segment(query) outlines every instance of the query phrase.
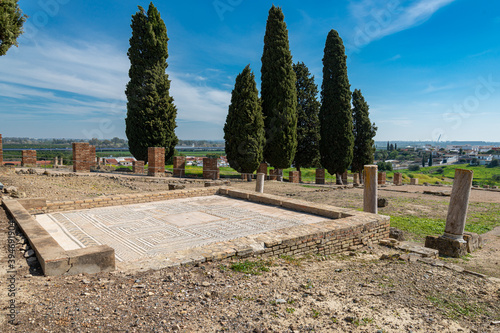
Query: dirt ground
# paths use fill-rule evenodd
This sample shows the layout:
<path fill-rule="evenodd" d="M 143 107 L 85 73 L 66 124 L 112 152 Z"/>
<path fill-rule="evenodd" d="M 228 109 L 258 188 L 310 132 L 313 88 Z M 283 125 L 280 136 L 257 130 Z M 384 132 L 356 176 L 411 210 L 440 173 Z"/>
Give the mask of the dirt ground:
<path fill-rule="evenodd" d="M 244 261 L 225 261 L 136 273 L 119 272 L 63 277 L 45 277 L 40 274 L 40 267 L 29 267 L 20 249 L 25 240 L 20 236 L 8 235 L 9 217 L 0 209 L 0 304 L 3 312 L 0 318 L 0 332 L 291 332 L 500 332 L 500 280 L 456 271 L 420 262 L 409 262 L 397 259 L 401 252 L 374 244 L 355 251 L 328 257 L 285 257 L 264 261 L 255 259 L 262 269 L 256 275 L 236 271 L 231 268 L 252 266 Z M 132 180 L 122 177 L 90 177 L 0 174 L 0 182 L 7 186 L 15 186 L 29 197 L 44 197 L 55 201 L 125 193 L 167 190 L 165 182 L 146 182 L 142 179 Z M 381 209 L 380 213 L 445 218 L 449 197 L 423 194 L 423 190 L 450 191 L 451 187 L 402 186 L 395 192 L 393 187 L 381 188 L 380 195 L 390 199 L 390 206 Z M 360 209 L 362 205 L 362 190 L 300 185 L 268 182 L 264 192 L 345 207 Z M 500 242 L 500 227 L 485 235 L 488 241 L 483 249 L 477 251 L 467 260 L 458 259 L 455 263 L 475 272 L 486 264 L 499 278 Z M 471 210 L 480 210 L 500 203 L 500 192 L 472 191 Z M 15 264 L 9 267 L 8 237 L 15 242 Z M 232 182 L 235 187 L 253 189 L 256 183 Z M 9 313 L 13 307 L 15 312 L 13 323 L 9 323 Z M 186 184 L 187 188 L 203 184 Z"/>

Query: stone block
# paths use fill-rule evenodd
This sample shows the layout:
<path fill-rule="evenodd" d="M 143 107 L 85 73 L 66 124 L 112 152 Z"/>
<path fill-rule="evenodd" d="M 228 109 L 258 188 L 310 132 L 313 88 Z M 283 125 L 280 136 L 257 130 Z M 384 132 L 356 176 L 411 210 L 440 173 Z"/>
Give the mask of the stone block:
<path fill-rule="evenodd" d="M 185 185 L 181 184 L 168 184 L 169 191 L 170 190 L 176 190 L 185 189 Z"/>
<path fill-rule="evenodd" d="M 383 208 L 388 206 L 389 202 L 389 200 L 385 198 L 378 198 L 377 200 L 377 204 L 378 208 Z"/>
<path fill-rule="evenodd" d="M 467 243 L 467 252 L 471 253 L 477 249 L 482 248 L 482 247 L 484 243 L 482 236 L 477 234 L 477 233 L 468 232 L 464 232 L 463 237 L 463 238 Z"/>
<path fill-rule="evenodd" d="M 410 181 L 410 185 L 418 185 L 419 183 L 419 179 L 417 178 L 411 178 Z"/>
<path fill-rule="evenodd" d="M 316 178 L 315 183 L 318 184 L 325 184 L 325 169 L 321 168 L 317 168 L 319 169 L 316 169 Z"/>
<path fill-rule="evenodd" d="M 426 236 L 425 247 L 433 249 L 438 250 L 440 256 L 446 256 L 458 258 L 467 255 L 467 243 L 462 241 L 446 238 L 442 236 L 439 237 L 435 236 Z"/>
<path fill-rule="evenodd" d="M 403 241 L 405 240 L 404 233 L 403 231 L 393 227 L 390 228 L 389 238 L 395 239 L 399 241 Z"/>
<path fill-rule="evenodd" d="M 358 174 L 357 172 L 352 174 L 353 176 L 353 185 L 356 186 L 360 185 L 359 178 L 359 173 Z"/>

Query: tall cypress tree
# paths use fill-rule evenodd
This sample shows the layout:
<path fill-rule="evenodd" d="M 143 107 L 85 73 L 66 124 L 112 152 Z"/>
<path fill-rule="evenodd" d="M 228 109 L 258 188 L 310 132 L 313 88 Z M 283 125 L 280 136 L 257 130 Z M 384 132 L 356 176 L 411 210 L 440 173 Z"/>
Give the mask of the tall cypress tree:
<path fill-rule="evenodd" d="M 265 142 L 264 124 L 260 102 L 254 76 L 248 64 L 243 71 L 236 78 L 235 86 L 232 92 L 231 101 L 224 129 L 225 148 L 229 164 L 234 169 L 241 173 L 253 173 L 258 167 L 263 158 L 263 150 Z"/>
<path fill-rule="evenodd" d="M 425 154 L 426 156 L 425 152 L 423 152 L 422 157 L 422 167 L 425 167 Z"/>
<path fill-rule="evenodd" d="M 347 73 L 346 57 L 343 42 L 337 31 L 332 29 L 328 34 L 324 50 L 323 65 L 323 79 L 321 95 L 320 122 L 321 123 L 320 132 L 321 139 L 320 143 L 321 165 L 327 169 L 330 174 L 336 174 L 337 184 L 342 184 L 341 175 L 351 164 L 353 156 L 353 147 L 354 141 L 350 86 Z"/>
<path fill-rule="evenodd" d="M 361 173 L 365 165 L 373 163 L 375 148 L 373 139 L 376 133 L 377 127 L 371 123 L 369 116 L 369 107 L 364 98 L 360 90 L 356 89 L 352 95 L 353 113 L 354 143 L 352 167 L 352 172 L 359 172 L 361 178 Z"/>
<path fill-rule="evenodd" d="M 431 150 L 430 154 L 428 164 L 429 167 L 433 165 L 433 154 Z"/>
<path fill-rule="evenodd" d="M 312 76 L 305 64 L 303 62 L 292 65 L 296 76 L 297 104 L 297 150 L 294 164 L 299 172 L 301 167 L 318 167 L 320 164 L 319 143 L 320 139 L 319 128 L 319 115 L 320 104 L 317 98 L 318 92 L 318 88 L 314 81 L 314 76 Z"/>
<path fill-rule="evenodd" d="M 277 169 L 288 168 L 294 159 L 297 146 L 297 120 L 296 107 L 297 103 L 295 83 L 296 79 L 292 66 L 292 56 L 289 49 L 288 33 L 281 8 L 273 6 L 269 12 L 264 40 L 264 46 L 262 58 L 261 77 L 261 95 L 266 135 L 266 142 L 264 153 L 264 159 Z"/>
<path fill-rule="evenodd" d="M 139 11 L 132 16 L 130 46 L 128 54 L 131 64 L 129 71 L 130 80 L 126 88 L 127 103 L 126 134 L 129 141 L 130 152 L 136 159 L 147 161 L 148 157 L 148 147 L 165 147 L 165 160 L 170 158 L 174 153 L 178 140 L 175 134 L 177 110 L 169 93 L 170 81 L 166 73 L 168 53 L 167 44 L 168 40 L 166 27 L 158 11 L 151 2 L 147 12 L 139 5 Z"/>
<path fill-rule="evenodd" d="M 23 25 L 26 20 L 27 15 L 24 15 L 18 5 L 18 0 L 4 0 L 0 2 L 0 56 L 5 55 L 11 46 L 18 46 L 17 39 L 23 32 Z"/>

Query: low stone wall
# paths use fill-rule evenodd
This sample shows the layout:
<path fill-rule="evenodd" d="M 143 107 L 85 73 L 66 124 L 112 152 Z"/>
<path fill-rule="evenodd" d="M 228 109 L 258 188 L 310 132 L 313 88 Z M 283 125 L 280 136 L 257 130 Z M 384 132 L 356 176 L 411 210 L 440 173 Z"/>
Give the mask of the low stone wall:
<path fill-rule="evenodd" d="M 43 271 L 46 276 L 67 275 L 74 275 L 84 273 L 94 273 L 111 271 L 115 270 L 115 250 L 106 245 L 94 246 L 75 250 L 65 251 L 52 237 L 27 211 L 23 205 L 15 200 L 4 200 L 2 203 L 29 241 L 31 247 L 35 252 Z"/>
<path fill-rule="evenodd" d="M 47 202 L 45 207 L 40 207 L 32 208 L 31 213 L 48 213 L 61 211 L 85 209 L 123 205 L 149 202 L 183 198 L 212 195 L 217 194 L 219 188 L 213 187 L 211 188 L 201 188 L 184 190 L 146 193 L 129 194 L 105 197 L 99 197 L 91 199 L 54 202 Z"/>

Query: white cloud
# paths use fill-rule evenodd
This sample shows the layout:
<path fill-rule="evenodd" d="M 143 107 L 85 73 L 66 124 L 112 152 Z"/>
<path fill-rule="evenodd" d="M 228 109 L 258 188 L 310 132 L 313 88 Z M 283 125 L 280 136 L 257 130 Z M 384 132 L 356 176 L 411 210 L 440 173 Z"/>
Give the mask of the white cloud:
<path fill-rule="evenodd" d="M 352 36 L 352 41 L 349 43 L 351 47 L 360 48 L 376 40 L 419 25 L 425 22 L 437 11 L 441 8 L 457 0 L 415 0 L 403 2 L 398 0 L 384 1 L 386 0 L 362 0 L 353 2 L 349 7 L 351 15 L 353 16 L 357 23 L 354 36 Z"/>
<path fill-rule="evenodd" d="M 71 44 L 51 39 L 42 39 L 37 45 L 22 45 L 15 51 L 7 54 L 0 63 L 0 99 L 3 99 L 0 109 L 0 113 L 8 114 L 15 110 L 25 115 L 32 114 L 34 119 L 46 115 L 56 118 L 60 115 L 84 117 L 115 117 L 121 114 L 125 119 L 126 107 L 126 98 L 124 92 L 128 79 L 129 61 L 126 55 L 126 51 L 107 44 L 96 44 L 80 41 Z M 170 93 L 174 98 L 179 120 L 208 122 L 223 126 L 230 100 L 230 88 L 223 87 L 217 88 L 206 86 L 207 78 L 198 74 L 176 73 L 169 68 L 168 72 L 172 81 Z"/>

